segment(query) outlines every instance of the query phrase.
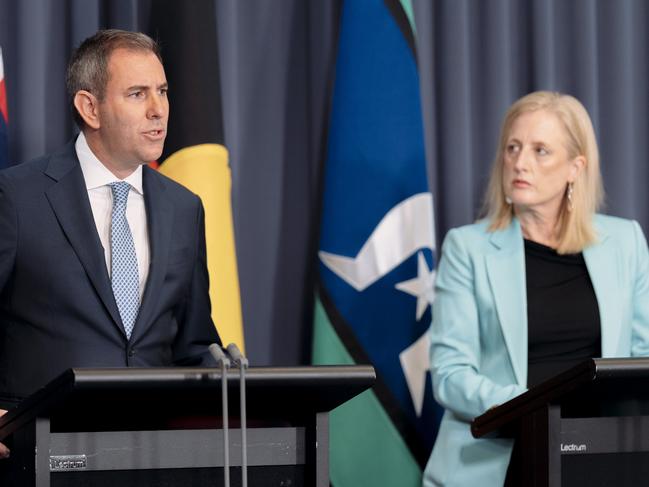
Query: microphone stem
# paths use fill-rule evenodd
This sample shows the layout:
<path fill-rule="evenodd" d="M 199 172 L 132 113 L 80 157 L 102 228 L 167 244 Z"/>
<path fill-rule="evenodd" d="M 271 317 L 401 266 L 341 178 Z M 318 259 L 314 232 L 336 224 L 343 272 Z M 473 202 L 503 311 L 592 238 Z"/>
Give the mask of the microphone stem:
<path fill-rule="evenodd" d="M 228 399 L 227 378 L 227 368 L 225 360 L 221 360 L 221 366 L 222 406 L 223 422 L 224 466 L 224 483 L 225 487 L 230 487 L 229 439 Z"/>
<path fill-rule="evenodd" d="M 229 450 L 229 425 L 228 402 L 228 369 L 230 365 L 230 360 L 222 349 L 219 344 L 214 343 L 208 346 L 208 350 L 221 369 L 221 381 L 222 417 L 224 452 L 224 487 L 230 487 L 230 473 Z"/>
<path fill-rule="evenodd" d="M 239 362 L 240 368 L 240 407 L 241 425 L 242 447 L 242 487 L 247 487 L 247 441 L 246 398 L 245 371 L 246 367 L 242 361 Z"/>

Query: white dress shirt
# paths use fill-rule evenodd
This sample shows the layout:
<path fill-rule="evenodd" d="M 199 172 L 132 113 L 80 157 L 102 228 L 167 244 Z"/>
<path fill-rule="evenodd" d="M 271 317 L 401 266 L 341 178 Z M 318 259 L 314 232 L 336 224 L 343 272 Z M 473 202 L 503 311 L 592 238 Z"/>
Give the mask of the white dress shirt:
<path fill-rule="evenodd" d="M 75 147 L 86 185 L 93 215 L 100 240 L 104 249 L 104 254 L 109 277 L 111 273 L 110 229 L 113 201 L 112 192 L 109 183 L 121 181 L 102 164 L 90 149 L 82 131 L 76 140 Z M 139 291 L 141 302 L 149 270 L 150 252 L 148 232 L 142 180 L 142 167 L 140 166 L 129 176 L 123 180 L 131 185 L 127 205 L 126 216 L 132 235 L 138 263 Z"/>

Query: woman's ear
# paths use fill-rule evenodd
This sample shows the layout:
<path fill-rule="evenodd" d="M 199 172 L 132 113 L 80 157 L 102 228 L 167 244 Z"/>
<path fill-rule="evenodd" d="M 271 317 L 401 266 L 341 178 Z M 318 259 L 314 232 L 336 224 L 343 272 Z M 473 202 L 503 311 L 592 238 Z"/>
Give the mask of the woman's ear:
<path fill-rule="evenodd" d="M 585 169 L 587 162 L 585 156 L 577 156 L 570 162 L 571 168 L 569 182 L 574 182 L 582 171 Z"/>

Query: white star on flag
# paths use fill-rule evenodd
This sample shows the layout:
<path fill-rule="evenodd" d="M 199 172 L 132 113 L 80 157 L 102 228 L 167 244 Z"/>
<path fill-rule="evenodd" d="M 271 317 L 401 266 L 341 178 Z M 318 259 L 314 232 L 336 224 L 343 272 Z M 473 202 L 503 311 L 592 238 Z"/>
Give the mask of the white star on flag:
<path fill-rule="evenodd" d="M 421 416 L 423 408 L 426 376 L 430 367 L 428 355 L 430 343 L 427 331 L 415 342 L 400 353 L 399 357 L 404 374 L 417 416 Z M 434 290 L 435 270 L 429 269 L 422 251 L 418 251 L 418 274 L 415 278 L 396 284 L 396 288 L 417 298 L 416 315 L 417 322 L 421 319 L 427 307 L 433 303 L 434 297 Z"/>
<path fill-rule="evenodd" d="M 427 373 L 430 368 L 429 359 L 430 339 L 427 331 L 419 339 L 399 354 L 399 358 L 408 387 L 417 417 L 421 417 L 424 403 L 425 384 Z"/>
<path fill-rule="evenodd" d="M 425 257 L 421 251 L 418 254 L 418 276 L 412 279 L 398 283 L 395 287 L 399 290 L 407 293 L 417 298 L 416 315 L 417 322 L 421 319 L 427 307 L 432 304 L 434 297 L 434 290 L 435 270 L 429 270 Z"/>

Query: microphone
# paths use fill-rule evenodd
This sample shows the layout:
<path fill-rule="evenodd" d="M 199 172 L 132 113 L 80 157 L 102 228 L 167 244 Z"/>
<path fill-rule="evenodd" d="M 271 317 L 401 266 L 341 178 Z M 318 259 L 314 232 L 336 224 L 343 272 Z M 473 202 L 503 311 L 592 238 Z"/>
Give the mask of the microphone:
<path fill-rule="evenodd" d="M 243 356 L 242 352 L 239 349 L 235 343 L 231 343 L 226 347 L 228 353 L 234 362 L 238 362 L 243 367 L 247 368 L 249 364 L 247 358 Z"/>
<path fill-rule="evenodd" d="M 241 427 L 242 449 L 242 487 L 247 487 L 247 443 L 246 398 L 246 394 L 245 371 L 248 366 L 248 359 L 245 358 L 235 343 L 231 343 L 227 346 L 227 350 L 234 363 L 238 365 L 240 372 L 240 409 Z"/>
<path fill-rule="evenodd" d="M 222 407 L 223 425 L 224 463 L 224 487 L 230 487 L 230 474 L 229 451 L 228 399 L 228 389 L 227 385 L 228 379 L 228 370 L 231 365 L 230 360 L 222 349 L 218 344 L 212 344 L 208 347 L 208 351 L 220 366 L 221 370 Z"/>

